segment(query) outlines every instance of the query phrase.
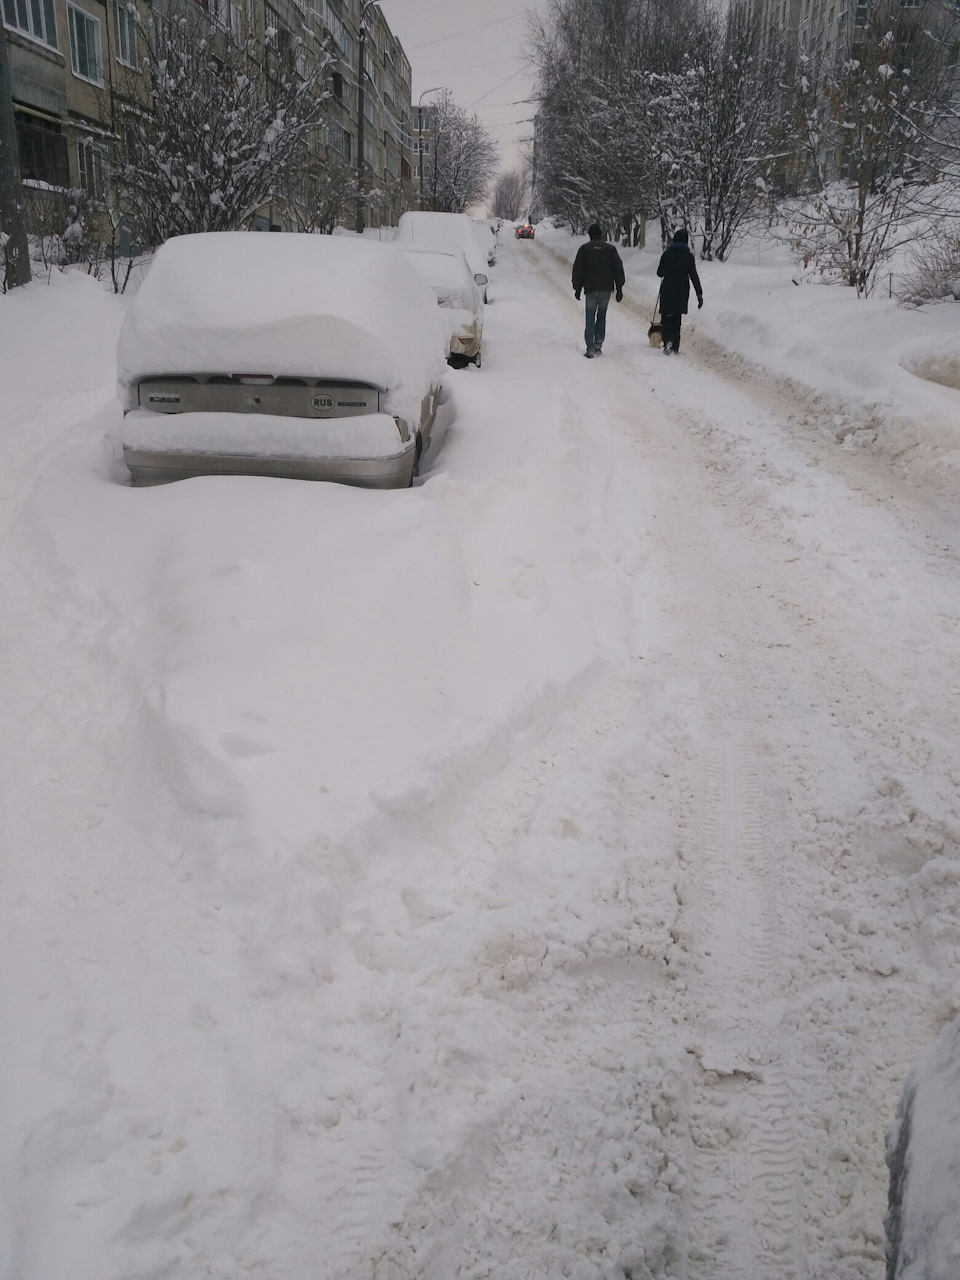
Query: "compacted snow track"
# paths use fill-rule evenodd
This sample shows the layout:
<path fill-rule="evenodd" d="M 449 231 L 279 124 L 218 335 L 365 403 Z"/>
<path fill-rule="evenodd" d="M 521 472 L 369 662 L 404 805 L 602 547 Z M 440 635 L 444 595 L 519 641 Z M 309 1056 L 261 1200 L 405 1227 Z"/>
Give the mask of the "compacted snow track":
<path fill-rule="evenodd" d="M 116 305 L 70 286 L 60 338 L 93 373 L 79 405 L 72 387 L 22 385 L 8 444 L 23 482 L 4 494 L 8 671 L 19 672 L 1 738 L 6 796 L 21 798 L 4 864 L 4 1041 L 22 1046 L 4 1065 L 8 1135 L 0 1167 L 8 1211 L 0 1236 L 0 1270 L 12 1280 L 102 1280 L 103 1276 L 283 1280 L 882 1280 L 883 1135 L 907 1068 L 921 1046 L 960 1006 L 955 924 L 960 898 L 958 547 L 951 518 L 885 478 L 882 466 L 804 431 L 780 396 L 648 349 L 643 315 L 613 306 L 602 360 L 579 357 L 582 317 L 561 264 L 539 244 L 509 242 L 493 278 L 482 369 L 451 373 L 445 437 L 410 493 L 374 494 L 280 482 L 213 480 L 131 492 L 104 438 L 115 425 L 108 347 Z M 44 296 L 33 292 L 16 323 L 42 330 Z"/>

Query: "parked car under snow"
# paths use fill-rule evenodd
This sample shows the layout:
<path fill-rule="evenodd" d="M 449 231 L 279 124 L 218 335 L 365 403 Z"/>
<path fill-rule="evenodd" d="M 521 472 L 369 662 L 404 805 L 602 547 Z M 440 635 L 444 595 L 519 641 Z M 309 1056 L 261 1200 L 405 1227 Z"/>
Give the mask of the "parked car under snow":
<path fill-rule="evenodd" d="M 893 1124 L 887 1136 L 887 1161 L 890 1172 L 888 1212 L 885 1219 L 887 1280 L 956 1280 L 960 1273 L 960 1018 L 955 1018 L 925 1050 L 907 1078 Z"/>
<path fill-rule="evenodd" d="M 463 252 L 455 245 L 427 244 L 415 241 L 395 242 L 395 248 L 407 258 L 416 272 L 433 291 L 450 328 L 450 363 L 454 365 L 473 363 L 480 368 L 484 309 L 480 287 L 475 282 Z"/>
<path fill-rule="evenodd" d="M 248 474 L 337 481 L 376 489 L 409 485 L 435 420 L 447 347 L 447 330 L 434 295 L 404 258 L 385 245 L 343 238 L 291 234 L 265 235 L 237 232 L 182 236 L 162 246 L 124 321 L 118 345 L 118 385 L 124 409 L 123 454 L 135 484 L 146 485 L 209 474 Z"/>
<path fill-rule="evenodd" d="M 463 252 L 477 283 L 483 291 L 483 301 L 487 301 L 488 268 L 486 247 L 481 248 L 474 224 L 468 215 L 430 211 L 410 211 L 402 215 L 398 221 L 395 242 L 412 241 L 428 244 L 457 245 Z"/>

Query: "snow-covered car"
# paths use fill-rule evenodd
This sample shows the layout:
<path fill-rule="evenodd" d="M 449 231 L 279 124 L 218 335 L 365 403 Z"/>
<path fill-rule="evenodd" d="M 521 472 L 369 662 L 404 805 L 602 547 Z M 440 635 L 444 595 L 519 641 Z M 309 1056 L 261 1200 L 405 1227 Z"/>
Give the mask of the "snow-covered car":
<path fill-rule="evenodd" d="M 456 245 L 427 244 L 415 241 L 394 242 L 395 249 L 407 257 L 415 271 L 432 289 L 450 328 L 450 364 L 457 365 L 472 363 L 480 368 L 484 309 L 481 291 L 474 279 L 462 250 Z"/>
<path fill-rule="evenodd" d="M 385 245 L 340 237 L 232 232 L 180 236 L 162 245 L 124 320 L 118 344 L 118 391 L 124 410 L 122 450 L 135 485 L 147 485 L 208 474 L 248 474 L 337 481 L 376 489 L 410 484 L 435 419 L 447 349 L 447 329 L 434 294 L 404 257 Z"/>
<path fill-rule="evenodd" d="M 477 284 L 484 290 L 484 301 L 487 302 L 486 287 L 488 283 L 486 250 L 481 250 L 474 224 L 468 215 L 427 211 L 411 211 L 402 215 L 399 220 L 395 237 L 395 242 L 412 241 L 430 244 L 456 245 L 463 251 Z"/>
<path fill-rule="evenodd" d="M 532 224 L 526 223 L 517 226 L 515 234 L 517 239 L 535 239 L 535 230 Z"/>

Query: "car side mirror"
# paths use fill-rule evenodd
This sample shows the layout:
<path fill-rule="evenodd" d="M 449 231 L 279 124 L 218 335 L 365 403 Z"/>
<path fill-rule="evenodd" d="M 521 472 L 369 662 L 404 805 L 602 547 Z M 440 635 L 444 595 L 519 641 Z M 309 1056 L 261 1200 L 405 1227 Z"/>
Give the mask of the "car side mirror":
<path fill-rule="evenodd" d="M 479 286 L 486 286 L 488 282 L 488 278 L 485 274 L 477 273 L 474 277 L 475 283 Z"/>

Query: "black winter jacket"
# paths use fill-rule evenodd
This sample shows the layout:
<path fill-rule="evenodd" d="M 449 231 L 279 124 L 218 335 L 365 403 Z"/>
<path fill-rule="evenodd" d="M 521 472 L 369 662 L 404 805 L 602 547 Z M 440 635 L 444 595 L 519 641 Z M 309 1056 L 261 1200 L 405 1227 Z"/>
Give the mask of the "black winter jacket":
<path fill-rule="evenodd" d="M 660 294 L 660 310 L 662 315 L 677 314 L 686 314 L 688 310 L 690 283 L 692 282 L 699 302 L 702 297 L 702 288 L 698 275 L 694 255 L 686 244 L 673 242 L 662 255 L 656 274 L 663 279 Z"/>
<path fill-rule="evenodd" d="M 596 292 L 611 292 L 615 289 L 622 290 L 625 278 L 623 265 L 618 252 L 614 245 L 599 239 L 593 239 L 580 247 L 573 265 L 572 282 L 575 291 Z"/>

